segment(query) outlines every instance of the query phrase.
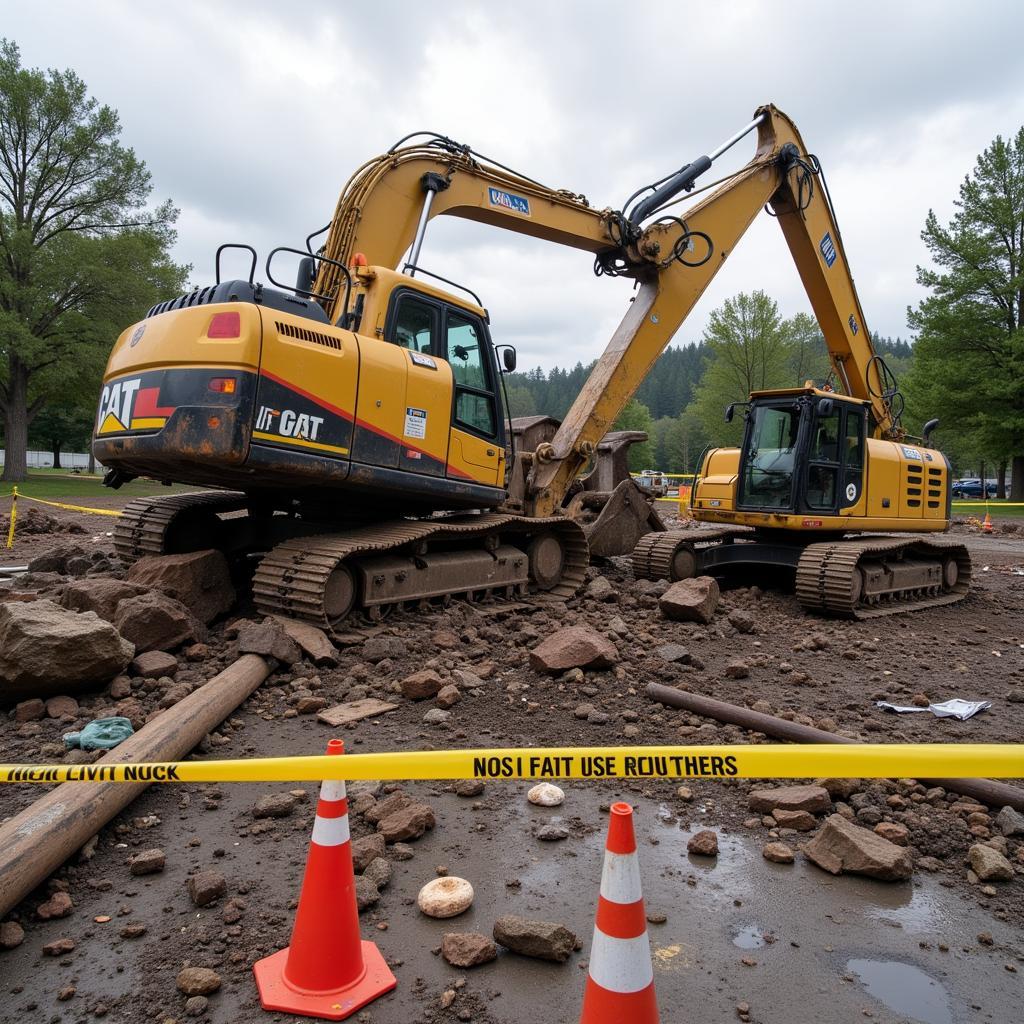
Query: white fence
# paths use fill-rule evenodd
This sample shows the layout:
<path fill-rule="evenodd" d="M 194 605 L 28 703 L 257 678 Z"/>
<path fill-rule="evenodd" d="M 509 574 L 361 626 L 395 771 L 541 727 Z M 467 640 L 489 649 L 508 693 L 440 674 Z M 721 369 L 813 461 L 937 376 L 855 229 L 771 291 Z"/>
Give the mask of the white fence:
<path fill-rule="evenodd" d="M 88 465 L 88 453 L 71 453 L 62 451 L 59 456 L 62 469 L 86 469 Z M 53 456 L 51 451 L 27 451 L 27 464 L 29 468 L 53 468 Z M 0 467 L 4 464 L 5 454 L 4 450 L 0 447 Z"/>

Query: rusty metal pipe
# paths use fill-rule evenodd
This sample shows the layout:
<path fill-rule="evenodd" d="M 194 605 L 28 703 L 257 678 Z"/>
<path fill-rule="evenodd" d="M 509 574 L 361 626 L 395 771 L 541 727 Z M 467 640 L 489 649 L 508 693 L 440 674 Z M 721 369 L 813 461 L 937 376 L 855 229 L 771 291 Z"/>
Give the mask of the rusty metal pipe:
<path fill-rule="evenodd" d="M 147 783 L 113 783 L 84 786 L 68 782 L 57 787 L 0 826 L 0 919 L 19 903 L 105 825 L 148 787 Z M 101 758 L 97 763 L 160 762 L 181 760 L 211 731 L 227 718 L 268 676 L 272 667 L 261 656 L 246 654 Z"/>
<path fill-rule="evenodd" d="M 857 744 L 857 741 L 818 729 L 757 712 L 747 708 L 652 682 L 646 689 L 647 696 L 659 703 L 780 739 L 800 743 Z M 1005 783 L 987 779 L 943 778 L 917 780 L 928 785 L 939 786 L 972 798 L 990 807 L 1010 806 L 1024 812 L 1024 789 Z"/>

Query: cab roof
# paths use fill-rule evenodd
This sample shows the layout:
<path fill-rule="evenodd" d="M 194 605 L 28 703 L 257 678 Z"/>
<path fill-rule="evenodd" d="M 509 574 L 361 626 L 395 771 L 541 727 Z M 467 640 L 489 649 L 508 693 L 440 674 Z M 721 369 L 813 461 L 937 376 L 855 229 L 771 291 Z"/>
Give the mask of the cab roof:
<path fill-rule="evenodd" d="M 869 401 L 860 399 L 832 391 L 827 391 L 811 385 L 806 385 L 802 387 L 782 389 L 770 389 L 753 391 L 749 394 L 752 399 L 777 397 L 781 398 L 805 395 L 832 399 L 859 405 L 871 405 Z"/>

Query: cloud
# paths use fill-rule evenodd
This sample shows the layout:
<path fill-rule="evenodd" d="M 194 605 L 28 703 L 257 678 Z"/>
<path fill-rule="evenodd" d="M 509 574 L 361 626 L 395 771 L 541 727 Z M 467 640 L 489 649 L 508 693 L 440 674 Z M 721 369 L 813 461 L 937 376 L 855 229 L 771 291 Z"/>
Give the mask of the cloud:
<path fill-rule="evenodd" d="M 921 298 L 914 271 L 928 257 L 919 236 L 928 208 L 948 218 L 959 182 L 995 134 L 1010 135 L 1024 122 L 1024 64 L 1017 56 L 1024 15 L 1018 3 L 992 1 L 982 17 L 966 17 L 957 6 L 871 0 L 845 7 L 795 0 L 783 5 L 739 1 L 726 5 L 531 1 L 503 7 L 456 0 L 439 6 L 385 0 L 362 6 L 315 0 L 299 8 L 255 0 L 240 18 L 231 7 L 192 0 L 161 6 L 103 0 L 86 5 L 56 0 L 46 5 L 6 5 L 3 33 L 19 42 L 26 64 L 75 68 L 97 98 L 120 111 L 124 138 L 151 167 L 157 200 L 170 195 L 182 209 L 176 253 L 198 283 L 212 279 L 214 249 L 223 241 L 250 242 L 264 255 L 276 245 L 302 245 L 306 235 L 326 223 L 349 172 L 407 132 L 424 128 L 446 133 L 544 182 L 587 194 L 595 206 L 619 205 L 634 188 L 677 168 L 732 134 L 760 104 L 771 100 L 794 117 L 808 146 L 823 161 L 868 323 L 880 334 L 906 336 L 905 308 Z M 518 345 L 521 366 L 565 365 L 596 358 L 629 303 L 630 283 L 593 278 L 588 256 L 447 218 L 430 224 L 423 263 L 474 288 L 492 311 L 495 338 Z M 769 217 L 758 218 L 676 336 L 681 343 L 699 338 L 709 311 L 735 292 L 761 288 L 776 297 L 785 316 L 810 308 L 779 230 Z M 746 139 L 714 166 L 714 175 L 741 166 L 754 150 Z"/>

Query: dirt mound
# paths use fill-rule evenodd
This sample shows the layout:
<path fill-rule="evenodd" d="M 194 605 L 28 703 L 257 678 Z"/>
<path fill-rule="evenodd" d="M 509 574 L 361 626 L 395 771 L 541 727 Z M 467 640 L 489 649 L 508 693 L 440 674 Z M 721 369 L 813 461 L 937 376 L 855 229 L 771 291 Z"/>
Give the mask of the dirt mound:
<path fill-rule="evenodd" d="M 16 534 L 33 535 L 62 534 L 76 534 L 83 535 L 88 533 L 85 527 L 75 521 L 58 518 L 46 512 L 36 508 L 31 508 L 19 512 L 16 521 Z M 10 526 L 10 519 L 8 515 L 0 519 L 0 535 L 6 536 Z"/>

